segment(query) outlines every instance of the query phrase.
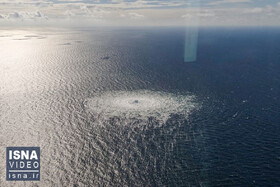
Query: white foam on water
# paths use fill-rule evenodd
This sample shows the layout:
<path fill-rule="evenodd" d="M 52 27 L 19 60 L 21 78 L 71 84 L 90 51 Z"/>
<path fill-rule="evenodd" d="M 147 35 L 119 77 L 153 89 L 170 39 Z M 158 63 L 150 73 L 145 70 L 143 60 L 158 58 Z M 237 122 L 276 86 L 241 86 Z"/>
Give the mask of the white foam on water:
<path fill-rule="evenodd" d="M 103 93 L 97 96 L 87 99 L 85 103 L 85 106 L 90 112 L 99 117 L 106 118 L 114 117 L 116 116 L 120 118 L 134 118 L 144 120 L 150 117 L 154 117 L 158 120 L 165 122 L 169 118 L 171 114 L 177 114 L 184 115 L 186 118 L 192 110 L 198 108 L 198 103 L 195 102 L 195 96 L 191 95 L 181 95 L 164 92 L 158 92 L 146 90 L 140 90 L 138 91 L 123 91 L 109 92 Z"/>

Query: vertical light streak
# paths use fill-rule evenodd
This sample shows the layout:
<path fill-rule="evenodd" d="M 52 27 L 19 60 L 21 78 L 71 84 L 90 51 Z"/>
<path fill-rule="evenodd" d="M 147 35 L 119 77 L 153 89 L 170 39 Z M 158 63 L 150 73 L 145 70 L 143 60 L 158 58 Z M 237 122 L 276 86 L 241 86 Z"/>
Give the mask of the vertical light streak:
<path fill-rule="evenodd" d="M 200 0 L 196 0 L 196 1 L 192 3 L 193 7 L 196 7 L 197 9 L 196 13 L 191 17 L 191 25 L 187 25 L 185 31 L 185 42 L 184 57 L 184 61 L 187 62 L 193 62 L 197 60 L 197 54 L 198 38 L 199 20 L 200 4 Z"/>

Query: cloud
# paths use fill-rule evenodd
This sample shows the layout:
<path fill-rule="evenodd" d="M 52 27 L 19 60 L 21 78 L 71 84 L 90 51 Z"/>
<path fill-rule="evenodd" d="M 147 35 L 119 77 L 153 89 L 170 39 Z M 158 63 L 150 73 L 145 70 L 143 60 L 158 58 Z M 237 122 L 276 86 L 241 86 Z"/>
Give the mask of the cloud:
<path fill-rule="evenodd" d="M 194 15 L 189 13 L 181 16 L 183 18 L 190 19 L 194 17 Z"/>
<path fill-rule="evenodd" d="M 39 18 L 48 19 L 46 16 L 39 11 L 32 13 L 30 13 L 31 17 L 35 18 Z"/>
<path fill-rule="evenodd" d="M 111 12 L 102 8 L 96 7 L 98 6 L 86 5 L 80 5 L 79 7 L 73 6 L 75 7 L 70 7 L 71 9 L 65 11 L 63 14 L 64 15 L 69 18 L 71 17 L 80 18 L 82 17 L 87 18 L 102 19 L 104 16 L 105 15 L 110 13 Z"/>
<path fill-rule="evenodd" d="M 109 3 L 99 3 L 95 5 L 97 5 L 104 8 L 112 8 L 125 10 L 130 9 L 146 9 L 165 8 L 174 8 L 183 7 L 189 5 L 191 5 L 191 3 L 184 0 L 173 0 L 169 1 L 157 0 L 136 0 L 132 1 L 124 0 L 111 0 L 111 2 Z"/>
<path fill-rule="evenodd" d="M 33 12 L 27 12 L 21 11 L 19 12 L 13 12 L 8 14 L 5 18 L 8 19 L 14 19 L 29 20 L 44 19 L 49 19 L 46 16 L 39 11 Z"/>
<path fill-rule="evenodd" d="M 7 17 L 9 19 L 18 19 L 22 17 L 18 12 L 12 12 L 14 13 L 9 13 Z"/>
<path fill-rule="evenodd" d="M 244 13 L 251 14 L 261 13 L 265 10 L 263 8 L 257 7 L 255 8 L 253 8 L 244 10 Z"/>
<path fill-rule="evenodd" d="M 253 1 L 251 0 L 217 0 L 219 1 L 210 2 L 209 5 L 216 5 L 227 4 L 242 3 L 250 3 Z"/>
<path fill-rule="evenodd" d="M 203 18 L 212 17 L 216 16 L 215 12 L 214 12 L 210 10 L 195 10 L 197 11 L 192 11 L 188 13 L 181 16 L 183 18 L 187 19 L 200 18 L 198 17 Z"/>
<path fill-rule="evenodd" d="M 129 15 L 131 19 L 142 19 L 146 16 L 133 12 L 131 12 L 127 14 Z"/>
<path fill-rule="evenodd" d="M 72 17 L 76 15 L 71 11 L 70 10 L 66 10 L 63 14 L 68 17 Z"/>
<path fill-rule="evenodd" d="M 273 1 L 262 2 L 258 0 L 200 0 L 200 6 L 197 5 L 198 0 L 108 0 L 1 0 L 0 5 L 1 14 L 0 15 L 0 24 L 4 23 L 8 25 L 10 23 L 14 25 L 16 21 L 24 23 L 35 22 L 33 24 L 64 25 L 85 25 L 89 26 L 94 25 L 158 25 L 185 25 L 194 22 L 198 17 L 202 25 L 267 25 L 280 25 L 279 21 L 280 17 L 280 4 L 279 0 L 272 2 Z M 48 19 L 48 22 L 36 21 Z M 22 20 L 30 20 L 25 22 Z"/>
<path fill-rule="evenodd" d="M 280 16 L 279 14 L 280 12 L 280 5 L 276 6 L 272 7 L 274 6 L 267 5 L 267 6 L 260 8 L 262 7 L 249 8 L 244 10 L 243 13 L 248 14 L 253 14 L 265 16 L 278 16 L 276 15 Z"/>

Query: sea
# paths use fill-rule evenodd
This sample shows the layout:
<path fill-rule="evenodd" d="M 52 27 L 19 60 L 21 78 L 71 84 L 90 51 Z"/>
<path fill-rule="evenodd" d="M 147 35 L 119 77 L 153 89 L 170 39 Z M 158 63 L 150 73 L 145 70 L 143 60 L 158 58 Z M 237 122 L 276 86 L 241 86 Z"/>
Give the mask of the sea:
<path fill-rule="evenodd" d="M 228 186 L 280 186 L 280 28 L 274 27 L 202 27 L 198 29 L 197 53 L 195 62 L 184 62 L 184 49 L 189 42 L 185 42 L 185 27 L 124 27 L 64 28 L 40 28 L 1 28 L 0 33 L 0 186 L 130 186 L 135 187 L 162 186 L 199 186 L 203 187 Z M 6 181 L 6 147 L 16 146 L 39 147 L 41 151 L 40 166 L 40 181 Z"/>

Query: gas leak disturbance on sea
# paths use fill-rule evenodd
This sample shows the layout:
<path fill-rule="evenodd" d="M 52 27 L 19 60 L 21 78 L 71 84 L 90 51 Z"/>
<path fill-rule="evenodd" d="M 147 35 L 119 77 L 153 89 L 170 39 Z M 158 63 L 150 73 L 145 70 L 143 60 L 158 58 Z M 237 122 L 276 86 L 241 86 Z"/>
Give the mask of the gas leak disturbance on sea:
<path fill-rule="evenodd" d="M 170 117 L 171 114 L 177 114 L 187 118 L 190 113 L 194 110 L 199 108 L 199 104 L 195 100 L 195 95 L 185 95 L 175 94 L 164 92 L 144 90 L 139 90 L 137 91 L 114 91 L 100 94 L 94 97 L 86 99 L 84 103 L 85 106 L 90 113 L 94 114 L 100 118 L 105 120 L 117 116 L 121 119 L 137 119 L 145 121 L 150 117 L 154 118 L 160 122 L 161 124 L 166 122 Z"/>

